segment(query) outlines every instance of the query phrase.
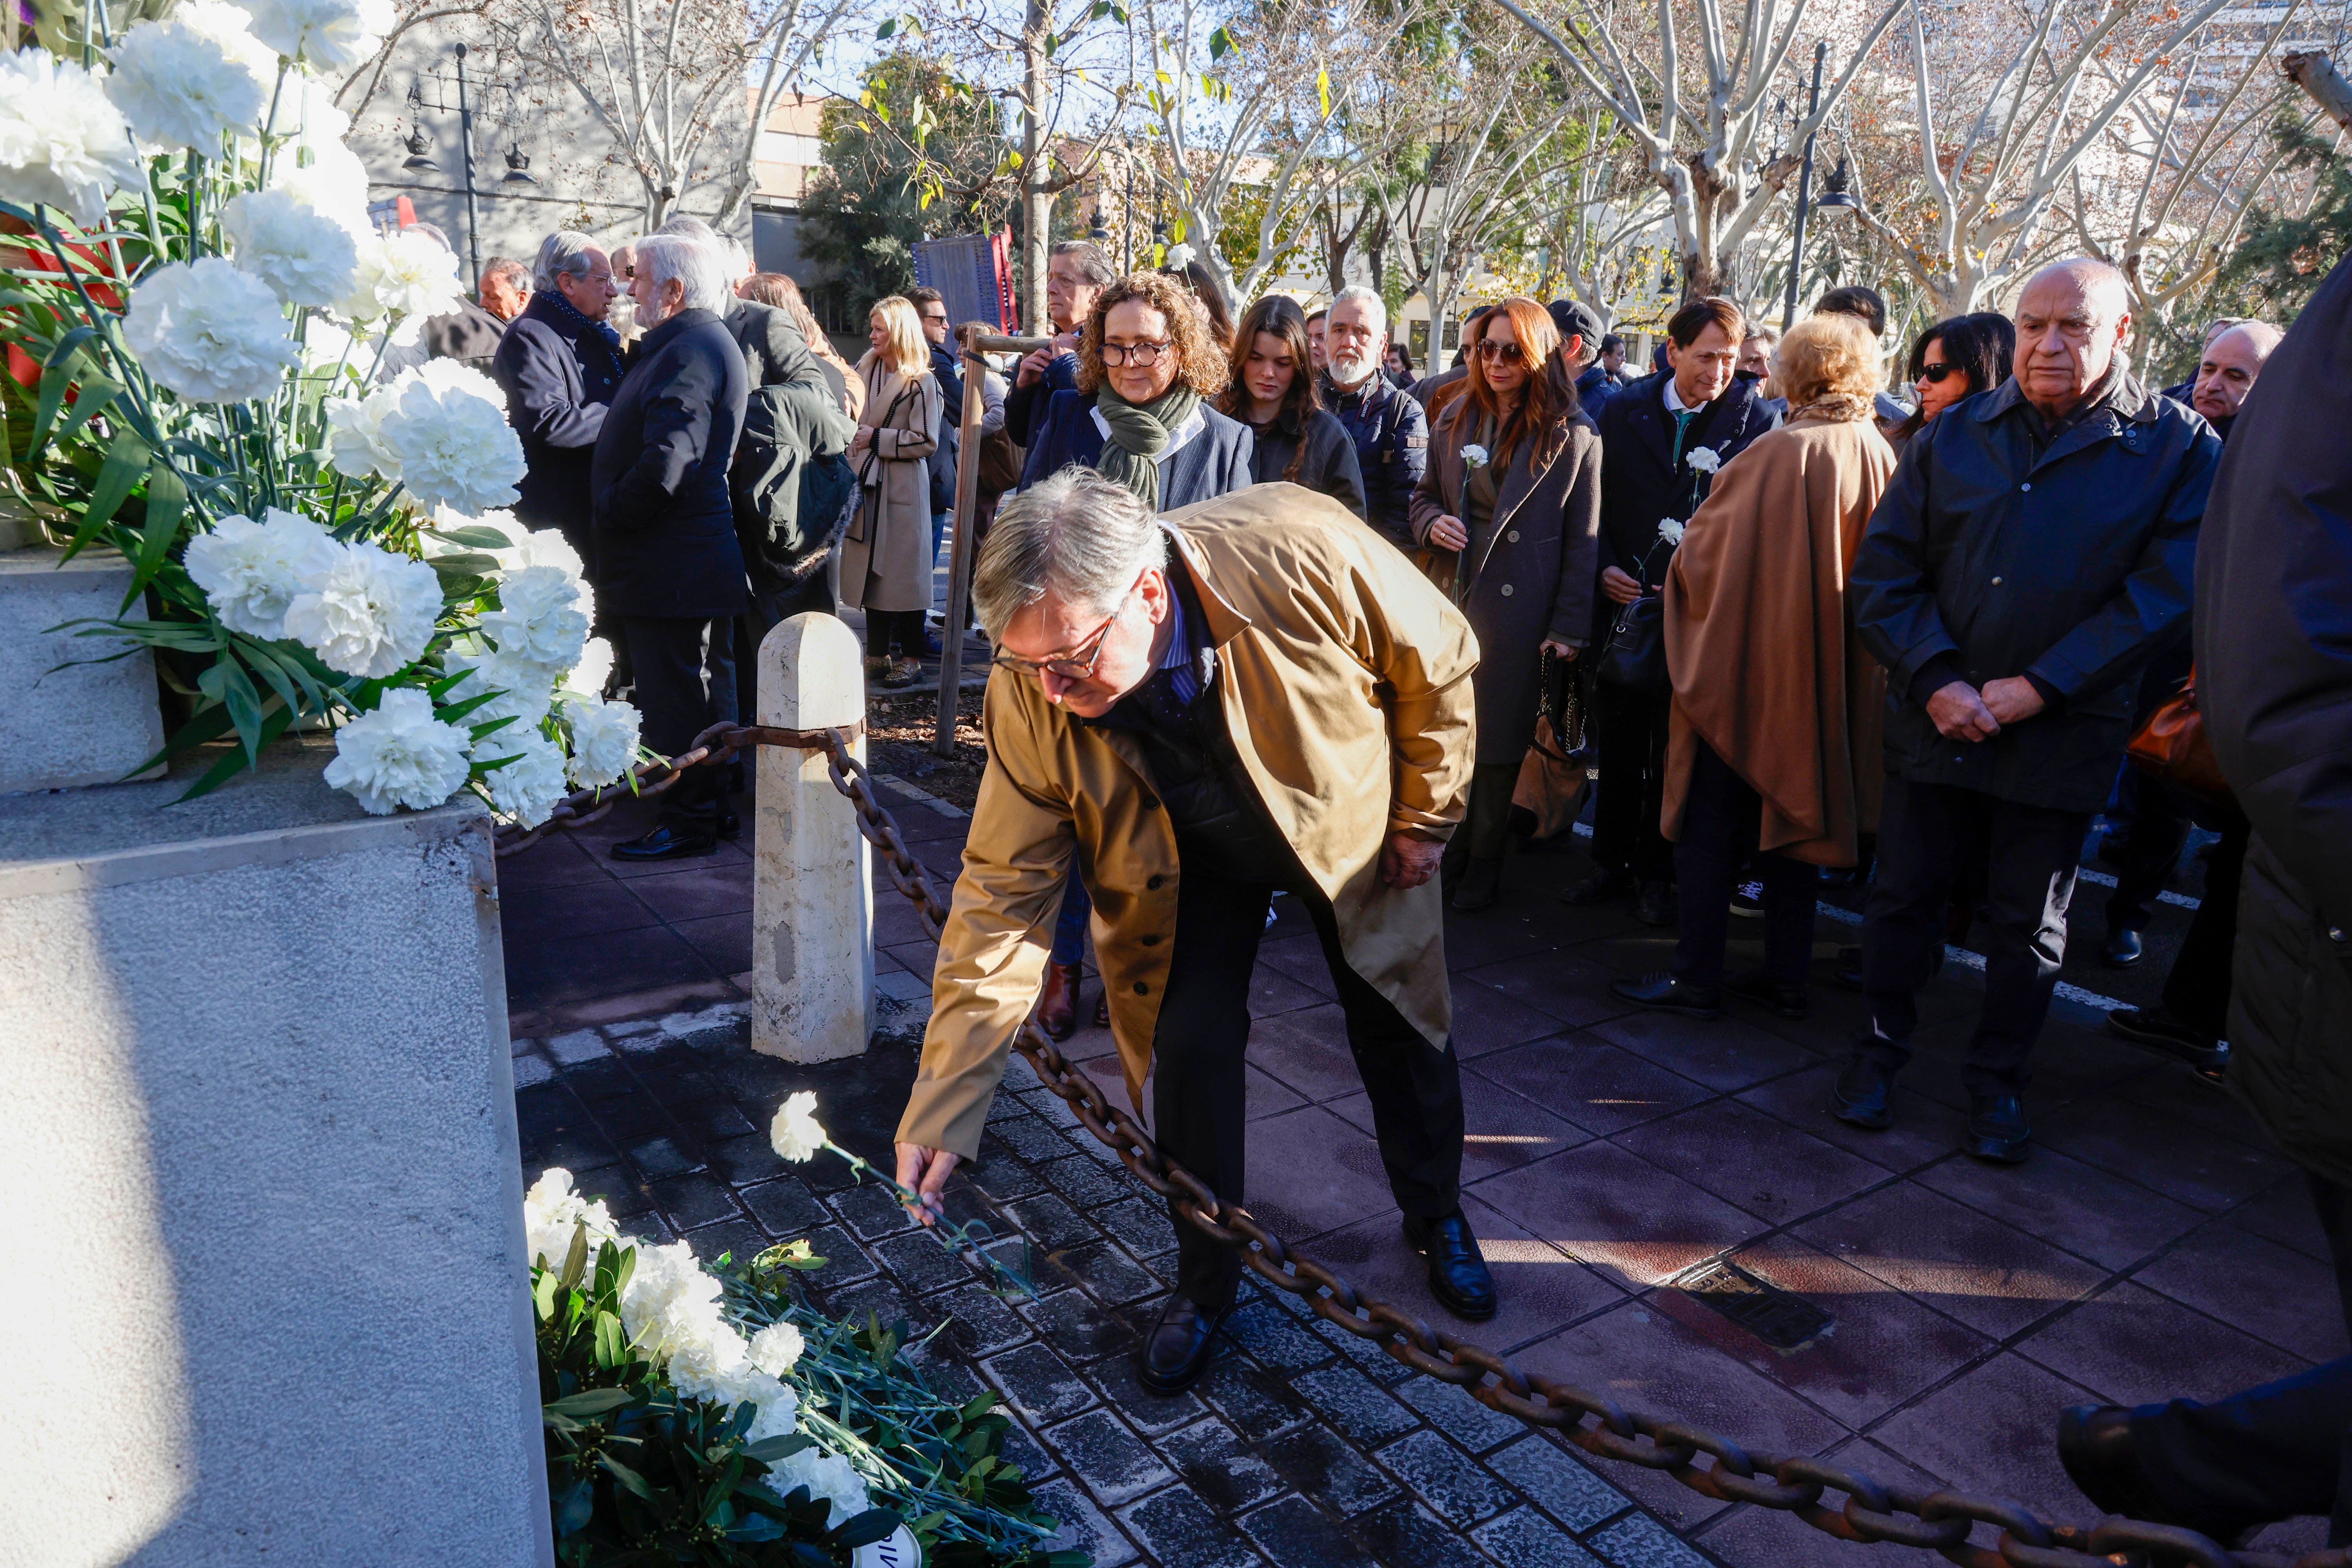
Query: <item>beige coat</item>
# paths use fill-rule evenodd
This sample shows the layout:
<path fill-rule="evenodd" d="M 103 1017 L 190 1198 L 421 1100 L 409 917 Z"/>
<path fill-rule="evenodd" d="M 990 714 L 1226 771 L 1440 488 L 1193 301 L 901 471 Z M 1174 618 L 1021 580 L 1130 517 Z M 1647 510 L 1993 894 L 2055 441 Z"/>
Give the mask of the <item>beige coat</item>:
<path fill-rule="evenodd" d="M 1218 689 L 1240 760 L 1272 817 L 1333 908 L 1346 961 L 1436 1046 L 1450 1038 L 1450 1010 L 1438 880 L 1400 891 L 1380 882 L 1378 858 L 1391 831 L 1443 840 L 1461 817 L 1472 763 L 1474 638 L 1466 621 L 1402 554 L 1335 500 L 1293 485 L 1259 485 L 1167 514 L 1164 522 L 1197 590 L 1220 664 Z M 1139 747 L 1128 732 L 1086 725 L 1045 700 L 1037 679 L 996 668 L 989 679 L 983 720 L 989 757 L 935 969 L 933 1015 L 898 1140 L 972 1157 L 1013 1038 L 1037 998 L 1067 868 L 1075 854 L 1094 902 L 1093 934 L 1129 1093 L 1139 1099 L 1171 959 L 1180 872 L 1175 835 L 1152 796 Z"/>
<path fill-rule="evenodd" d="M 887 367 L 871 350 L 858 363 L 866 403 L 857 418 L 871 449 L 852 456 L 865 486 L 860 510 L 844 539 L 840 578 L 842 596 L 848 605 L 880 611 L 928 610 L 934 596 L 929 457 L 935 449 L 941 399 L 936 381 L 927 369 L 911 380 Z"/>

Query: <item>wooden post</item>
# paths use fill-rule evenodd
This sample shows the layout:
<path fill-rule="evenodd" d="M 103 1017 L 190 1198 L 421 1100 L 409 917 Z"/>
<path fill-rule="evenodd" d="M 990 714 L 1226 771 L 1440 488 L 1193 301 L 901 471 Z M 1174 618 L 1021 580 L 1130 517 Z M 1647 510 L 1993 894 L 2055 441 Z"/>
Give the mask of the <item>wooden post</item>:
<path fill-rule="evenodd" d="M 989 370 L 982 355 L 989 352 L 1028 353 L 1049 346 L 1050 339 L 974 334 L 964 340 L 962 357 L 965 371 L 950 552 L 950 583 L 941 635 L 940 685 L 932 750 L 940 758 L 953 755 L 961 682 L 964 620 L 975 547 L 972 536 L 977 497 L 980 433 L 984 406 L 982 379 Z"/>

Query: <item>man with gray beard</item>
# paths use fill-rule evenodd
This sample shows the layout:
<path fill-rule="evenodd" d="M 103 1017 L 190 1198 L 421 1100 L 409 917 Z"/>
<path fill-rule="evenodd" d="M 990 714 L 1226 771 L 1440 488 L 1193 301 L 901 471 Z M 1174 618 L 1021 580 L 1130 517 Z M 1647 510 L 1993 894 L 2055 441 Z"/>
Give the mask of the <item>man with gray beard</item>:
<path fill-rule="evenodd" d="M 1408 513 L 1412 495 L 1427 464 L 1428 424 L 1422 405 L 1408 393 L 1391 384 L 1379 372 L 1388 347 L 1387 308 L 1377 292 L 1359 286 L 1343 289 L 1334 299 L 1325 319 L 1326 362 L 1321 384 L 1325 405 L 1348 430 L 1355 446 L 1366 497 L 1365 521 L 1402 550 L 1411 552 L 1414 547 Z"/>

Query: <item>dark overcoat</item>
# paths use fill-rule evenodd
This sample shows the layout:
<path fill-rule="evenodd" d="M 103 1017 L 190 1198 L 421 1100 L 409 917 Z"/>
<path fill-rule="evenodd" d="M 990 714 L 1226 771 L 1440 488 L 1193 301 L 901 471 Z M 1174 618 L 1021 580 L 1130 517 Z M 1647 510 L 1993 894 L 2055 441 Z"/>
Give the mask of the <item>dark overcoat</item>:
<path fill-rule="evenodd" d="M 599 609 L 622 616 L 705 618 L 740 614 L 748 605 L 744 563 L 737 538 L 729 482 L 730 468 L 747 405 L 746 358 L 718 313 L 687 309 L 646 331 L 599 432 L 591 477 Z"/>
<path fill-rule="evenodd" d="M 1221 496 L 1253 484 L 1254 436 L 1249 426 L 1216 411 L 1204 401 L 1197 410 L 1205 426 L 1202 432 L 1160 460 L 1160 510 L 1168 511 Z M 1107 437 L 1095 418 L 1095 394 L 1071 390 L 1056 393 L 1027 451 L 1020 488 L 1024 489 L 1066 467 L 1097 468 Z"/>
<path fill-rule="evenodd" d="M 1582 649 L 1590 644 L 1602 484 L 1601 443 L 1591 423 L 1579 413 L 1561 420 L 1537 439 L 1518 441 L 1497 486 L 1495 513 L 1469 537 L 1466 584 L 1456 595 L 1478 638 L 1479 664 L 1474 679 L 1478 726 L 1475 761 L 1481 765 L 1517 763 L 1532 743 L 1539 702 L 1539 645 L 1549 637 Z M 1470 470 L 1462 455 L 1478 418 L 1471 399 L 1462 396 L 1443 411 L 1432 440 L 1429 464 L 1412 500 L 1412 526 L 1422 542 L 1438 516 L 1465 517 L 1464 489 Z"/>
<path fill-rule="evenodd" d="M 1854 559 L 1848 591 L 1858 633 L 1888 672 L 1887 769 L 1912 782 L 1955 785 L 2046 809 L 2094 813 L 2106 801 L 2130 727 L 2139 670 L 2185 631 L 2198 532 L 2222 445 L 2202 418 L 2126 379 L 2111 397 L 2036 455 L 2027 406 L 2013 378 L 1948 408 L 1912 437 Z M 1998 679 L 2029 676 L 2055 701 L 1982 743 L 1945 740 L 1926 712 L 1922 677 L 1932 664 L 1978 687 Z"/>
<path fill-rule="evenodd" d="M 596 440 L 624 373 L 619 353 L 595 327 L 563 304 L 552 290 L 537 293 L 502 335 L 491 371 L 506 395 L 509 422 L 521 441 L 526 467 L 514 510 L 518 520 L 531 528 L 558 527 L 593 568 L 591 469 Z"/>
<path fill-rule="evenodd" d="M 1355 389 L 1340 389 L 1326 376 L 1319 385 L 1325 406 L 1349 432 L 1354 445 L 1366 495 L 1366 521 L 1402 550 L 1412 551 L 1411 497 L 1426 468 L 1429 431 L 1424 411 L 1405 388 L 1399 387 L 1383 374 L 1369 377 Z"/>
<path fill-rule="evenodd" d="M 1672 373 L 1661 371 L 1611 394 L 1596 420 L 1607 462 L 1597 569 L 1613 566 L 1633 577 L 1644 578 L 1654 590 L 1664 580 L 1672 550 L 1657 548 L 1662 520 L 1686 522 L 1708 493 L 1709 475 L 1691 458 L 1701 447 L 1712 451 L 1719 468 L 1781 422 L 1778 414 L 1759 405 L 1751 384 L 1735 380 L 1724 394 L 1696 413 L 1675 452 L 1675 417 L 1664 406 L 1664 393 Z M 1596 595 L 1596 639 L 1604 635 L 1618 608 L 1613 602 Z"/>
<path fill-rule="evenodd" d="M 1367 515 L 1367 497 L 1356 447 L 1348 429 L 1328 411 L 1310 408 L 1302 421 L 1286 409 L 1263 432 L 1252 426 L 1252 473 L 1255 483 L 1290 482 L 1334 498 L 1362 520 Z"/>

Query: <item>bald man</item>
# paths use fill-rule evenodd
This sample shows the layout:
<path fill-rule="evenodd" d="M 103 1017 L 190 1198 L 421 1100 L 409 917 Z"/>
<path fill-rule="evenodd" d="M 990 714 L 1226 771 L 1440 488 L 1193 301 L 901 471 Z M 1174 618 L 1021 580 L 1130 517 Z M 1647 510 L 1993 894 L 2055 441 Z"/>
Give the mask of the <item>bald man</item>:
<path fill-rule="evenodd" d="M 2028 1155 L 2027 1064 L 2056 986 L 2081 842 L 2106 795 L 2130 726 L 2140 668 L 2184 631 L 2197 535 L 2221 444 L 2203 418 L 2138 384 L 2123 355 L 2132 338 L 2128 289 L 2116 268 L 2084 258 L 2047 267 L 2028 281 L 2016 310 L 2017 342 L 2011 379 L 1915 437 L 1861 543 L 1849 577 L 1856 629 L 1890 676 L 1877 874 L 1865 911 L 1864 1018 L 1832 1093 L 1832 1114 L 1860 1128 L 1890 1126 L 1894 1079 L 1909 1058 L 1917 991 L 1943 942 L 1946 907 L 1959 868 L 1972 856 L 1989 863 L 1985 996 L 1963 1076 L 1972 1101 L 1963 1151 L 1987 1162 L 2016 1163 Z"/>
<path fill-rule="evenodd" d="M 2208 339 L 2192 386 L 2190 403 L 2225 441 L 2241 405 L 2259 375 L 2264 363 L 2282 340 L 2282 331 L 2267 322 L 2250 321 L 2235 324 Z"/>

